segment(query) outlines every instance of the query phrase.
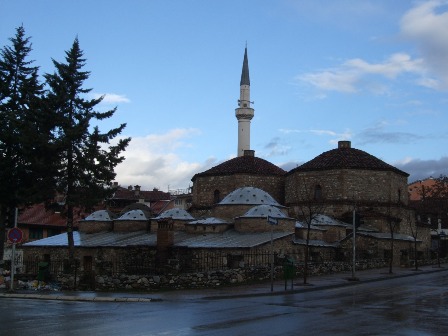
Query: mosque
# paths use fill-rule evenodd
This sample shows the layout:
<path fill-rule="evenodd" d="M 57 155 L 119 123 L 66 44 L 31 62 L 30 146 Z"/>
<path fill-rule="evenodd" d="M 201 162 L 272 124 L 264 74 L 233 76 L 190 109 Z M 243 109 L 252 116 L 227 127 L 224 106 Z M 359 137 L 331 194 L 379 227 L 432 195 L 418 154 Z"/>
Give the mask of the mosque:
<path fill-rule="evenodd" d="M 416 222 L 412 211 L 408 205 L 408 174 L 359 149 L 352 148 L 350 141 L 339 141 L 338 146 L 291 170 L 287 171 L 255 155 L 250 146 L 251 121 L 255 113 L 251 106 L 249 64 L 246 46 L 244 54 L 240 85 L 240 95 L 235 113 L 238 127 L 238 139 L 237 156 L 192 177 L 192 201 L 187 209 L 172 208 L 152 218 L 142 207 L 129 207 L 118 217 L 106 209 L 95 212 L 79 222 L 79 230 L 74 233 L 76 253 L 86 268 L 95 268 L 95 263 L 112 257 L 126 259 L 145 258 L 153 260 L 156 266 L 175 262 L 178 268 L 194 269 L 194 262 L 201 253 L 215 254 L 216 258 L 205 267 L 226 268 L 256 264 L 250 253 L 272 248 L 277 255 L 292 255 L 299 263 L 304 257 L 304 246 L 309 246 L 313 260 L 340 260 L 349 255 L 352 248 L 353 225 L 359 226 L 356 232 L 356 243 L 360 251 L 359 258 L 392 258 L 395 264 L 400 265 L 412 257 L 410 251 L 417 245 L 420 252 L 430 249 L 429 228 Z M 49 258 L 66 258 L 67 239 L 65 233 L 25 244 L 23 248 L 25 255 L 40 255 Z"/>

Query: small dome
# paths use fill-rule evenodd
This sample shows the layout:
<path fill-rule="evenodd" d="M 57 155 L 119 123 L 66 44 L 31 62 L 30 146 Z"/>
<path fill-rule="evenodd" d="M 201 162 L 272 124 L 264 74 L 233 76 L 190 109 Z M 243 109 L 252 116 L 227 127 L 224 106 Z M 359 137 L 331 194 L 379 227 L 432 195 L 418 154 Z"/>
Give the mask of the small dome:
<path fill-rule="evenodd" d="M 210 218 L 201 219 L 189 222 L 189 223 L 186 224 L 197 224 L 214 225 L 224 224 L 228 224 L 230 223 L 226 221 L 218 218 L 212 217 L 208 217 Z"/>
<path fill-rule="evenodd" d="M 240 217 L 251 217 L 266 218 L 269 216 L 275 218 L 287 218 L 287 216 L 278 208 L 274 206 L 270 205 L 259 205 L 252 208 L 248 211 L 242 216 Z"/>
<path fill-rule="evenodd" d="M 280 206 L 280 204 L 271 196 L 266 192 L 258 188 L 252 187 L 244 187 L 235 190 L 226 196 L 219 204 L 222 205 L 236 204 L 239 205 L 260 205 L 264 204 L 267 205 Z"/>
<path fill-rule="evenodd" d="M 193 218 L 186 210 L 182 209 L 174 208 L 176 209 L 171 209 L 163 212 L 163 213 L 156 217 L 156 219 L 169 218 L 181 220 L 194 220 L 194 216 Z"/>
<path fill-rule="evenodd" d="M 118 218 L 118 220 L 148 220 L 147 216 L 145 214 L 142 210 L 130 210 Z"/>
<path fill-rule="evenodd" d="M 91 214 L 84 219 L 86 221 L 111 221 L 117 217 L 111 212 L 107 210 L 99 210 L 97 211 L 96 211 Z"/>

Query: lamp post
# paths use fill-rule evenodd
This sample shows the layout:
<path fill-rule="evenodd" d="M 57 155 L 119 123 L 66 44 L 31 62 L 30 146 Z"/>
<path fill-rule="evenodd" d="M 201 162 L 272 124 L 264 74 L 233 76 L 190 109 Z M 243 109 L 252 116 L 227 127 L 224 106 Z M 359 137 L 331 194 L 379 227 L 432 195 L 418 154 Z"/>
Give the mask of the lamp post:
<path fill-rule="evenodd" d="M 438 246 L 437 257 L 438 265 L 439 269 L 441 267 L 440 262 L 440 243 L 442 239 L 445 239 L 446 235 L 444 231 L 440 231 L 439 233 L 438 231 Z"/>

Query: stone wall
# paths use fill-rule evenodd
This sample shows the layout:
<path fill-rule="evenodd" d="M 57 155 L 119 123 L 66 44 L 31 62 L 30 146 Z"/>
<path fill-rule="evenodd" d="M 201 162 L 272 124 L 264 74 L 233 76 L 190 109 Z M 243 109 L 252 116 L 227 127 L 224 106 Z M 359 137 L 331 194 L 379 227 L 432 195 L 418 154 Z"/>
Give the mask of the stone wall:
<path fill-rule="evenodd" d="M 271 176 L 244 174 L 235 174 L 233 175 L 211 176 L 198 176 L 193 187 L 193 208 L 197 208 L 199 209 L 212 207 L 215 203 L 215 191 L 218 189 L 221 200 L 231 192 L 242 187 L 255 187 L 263 190 L 272 196 L 275 200 L 281 204 L 284 203 L 284 176 Z"/>

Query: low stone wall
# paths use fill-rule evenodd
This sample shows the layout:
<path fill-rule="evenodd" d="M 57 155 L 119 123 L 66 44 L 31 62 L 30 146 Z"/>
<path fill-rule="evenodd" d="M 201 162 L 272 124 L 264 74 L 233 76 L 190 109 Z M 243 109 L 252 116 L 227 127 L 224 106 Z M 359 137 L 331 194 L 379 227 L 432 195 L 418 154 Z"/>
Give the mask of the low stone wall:
<path fill-rule="evenodd" d="M 94 280 L 92 284 L 93 289 L 101 291 L 127 290 L 148 291 L 186 289 L 213 288 L 266 281 L 270 279 L 270 267 L 263 267 L 259 268 L 243 268 L 218 271 L 199 272 L 184 274 L 153 275 L 149 276 L 137 275 L 129 275 L 123 274 L 115 276 L 98 275 L 94 276 Z M 308 269 L 308 276 L 312 276 L 342 272 L 351 271 L 352 264 L 341 262 L 326 262 L 324 263 L 310 263 Z M 370 261 L 359 261 L 356 266 L 357 270 L 387 267 L 387 262 L 383 260 L 374 260 Z M 62 276 L 57 279 L 63 289 L 69 289 L 73 288 L 74 282 L 74 276 L 69 275 L 67 276 Z M 303 275 L 303 264 L 296 264 L 294 279 L 300 280 Z M 284 274 L 282 265 L 274 267 L 274 275 L 275 279 L 283 279 Z M 77 283 L 83 285 L 82 276 L 77 278 Z"/>

